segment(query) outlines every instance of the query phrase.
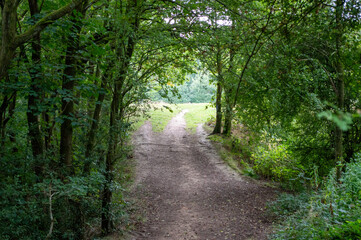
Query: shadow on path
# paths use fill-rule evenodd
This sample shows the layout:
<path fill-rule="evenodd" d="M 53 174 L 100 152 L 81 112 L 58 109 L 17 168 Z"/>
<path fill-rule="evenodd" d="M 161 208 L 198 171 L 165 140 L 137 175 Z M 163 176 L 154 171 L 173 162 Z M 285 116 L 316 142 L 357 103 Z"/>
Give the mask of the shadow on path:
<path fill-rule="evenodd" d="M 231 171 L 223 163 L 207 139 L 206 134 L 199 125 L 196 135 L 191 135 L 185 130 L 186 124 L 184 118 L 185 110 L 170 121 L 163 133 L 154 133 L 149 122 L 142 126 L 134 136 L 134 144 L 136 148 L 135 157 L 137 159 L 136 176 L 133 193 L 145 202 L 145 213 L 146 221 L 140 225 L 138 229 L 132 233 L 132 239 L 150 239 L 155 240 L 170 239 L 174 240 L 185 239 L 218 239 L 265 239 L 271 223 L 264 214 L 265 203 L 274 197 L 275 190 L 249 182 Z"/>

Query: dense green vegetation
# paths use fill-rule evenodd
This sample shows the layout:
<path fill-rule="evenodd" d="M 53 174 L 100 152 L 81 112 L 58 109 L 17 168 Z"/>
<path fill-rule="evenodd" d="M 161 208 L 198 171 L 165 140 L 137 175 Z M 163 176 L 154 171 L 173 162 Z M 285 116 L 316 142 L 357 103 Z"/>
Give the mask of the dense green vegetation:
<path fill-rule="evenodd" d="M 41 1 L 0 0 L 1 13 L 0 46 L 0 239 L 87 239 L 112 232 L 124 222 L 127 205 L 123 198 L 124 188 L 129 179 L 126 164 L 131 149 L 128 141 L 131 130 L 137 127 L 135 119 L 141 119 L 150 107 L 149 100 L 165 100 L 177 103 L 211 101 L 215 108 L 214 128 L 215 140 L 223 141 L 247 174 L 257 177 L 279 182 L 288 189 L 305 192 L 298 196 L 284 196 L 279 201 L 278 214 L 285 218 L 274 238 L 279 239 L 359 239 L 360 212 L 361 92 L 361 44 L 361 3 L 355 0 L 297 1 L 250 1 L 228 0 L 203 1 L 121 0 L 89 0 Z M 186 115 L 193 128 L 200 120 L 200 115 Z M 157 127 L 159 132 L 166 125 L 165 120 Z M 196 106 L 194 112 L 201 112 Z"/>
<path fill-rule="evenodd" d="M 336 170 L 333 170 L 324 181 L 321 190 L 314 192 L 304 192 L 296 196 L 286 194 L 282 195 L 278 200 L 271 205 L 271 209 L 284 221 L 278 228 L 272 238 L 277 239 L 361 239 L 361 223 L 360 219 L 361 203 L 360 205 L 361 198 L 360 194 L 361 188 L 361 167 L 360 156 L 356 156 L 353 162 L 347 164 L 341 178 L 337 180 Z M 313 181 L 313 183 L 319 186 L 317 175 Z"/>
<path fill-rule="evenodd" d="M 211 102 L 215 92 L 215 87 L 210 83 L 210 79 L 209 75 L 197 74 L 190 74 L 187 79 L 182 85 L 178 86 L 174 86 L 176 90 L 173 95 L 167 96 L 162 88 L 157 92 L 155 89 L 150 92 L 152 102 L 153 101 L 162 101 L 170 103 L 207 103 Z"/>
<path fill-rule="evenodd" d="M 147 92 L 156 85 L 168 89 L 169 74 L 179 80 L 189 72 L 186 60 L 189 56 L 180 41 L 172 35 L 173 27 L 162 20 L 173 14 L 176 3 L 141 1 L 40 1 L 34 0 L 24 1 L 0 0 L 1 11 L 0 102 L 0 156 L 1 160 L 0 183 L 0 239 L 88 239 L 98 235 L 105 235 L 127 224 L 123 218 L 127 204 L 122 197 L 129 173 L 124 171 L 130 149 L 128 141 L 134 118 L 146 109 Z"/>

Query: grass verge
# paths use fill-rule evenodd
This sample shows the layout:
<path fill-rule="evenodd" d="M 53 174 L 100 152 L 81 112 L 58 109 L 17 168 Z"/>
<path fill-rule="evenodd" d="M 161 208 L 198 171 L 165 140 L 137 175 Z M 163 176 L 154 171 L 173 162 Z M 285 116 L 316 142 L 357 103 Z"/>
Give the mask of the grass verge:
<path fill-rule="evenodd" d="M 243 175 L 244 173 L 240 164 L 238 160 L 234 154 L 226 148 L 227 143 L 227 139 L 226 138 L 219 135 L 211 135 L 207 138 L 212 141 L 216 147 L 216 148 L 222 159 L 228 166 L 238 173 Z"/>
<path fill-rule="evenodd" d="M 170 120 L 179 113 L 182 109 L 173 104 L 161 103 L 152 103 L 150 106 L 150 110 L 148 111 L 143 115 L 139 117 L 134 121 L 133 126 L 134 131 L 135 131 L 141 127 L 145 122 L 149 120 L 151 122 L 153 131 L 156 132 L 162 132 Z"/>
<path fill-rule="evenodd" d="M 224 162 L 231 168 L 238 173 L 246 177 L 250 180 L 257 180 L 257 183 L 268 187 L 275 188 L 279 187 L 277 183 L 269 181 L 260 177 L 254 169 L 251 158 L 254 147 L 250 144 L 253 140 L 246 128 L 245 128 L 240 125 L 233 124 L 232 136 L 227 136 L 218 134 L 210 135 L 207 139 L 211 140 L 217 151 Z M 209 133 L 213 130 L 214 122 L 210 121 L 205 126 L 205 130 Z"/>
<path fill-rule="evenodd" d="M 191 104 L 179 104 L 178 107 L 183 110 L 187 109 L 189 111 L 185 114 L 185 118 L 187 126 L 187 130 L 191 132 L 191 133 L 195 133 L 197 128 L 198 124 L 202 124 L 207 122 L 211 118 L 215 116 L 215 109 L 208 104 L 206 103 L 195 103 Z"/>
<path fill-rule="evenodd" d="M 211 107 L 206 103 L 197 103 L 179 104 L 153 103 L 150 110 L 146 114 L 142 116 L 137 118 L 132 127 L 136 130 L 143 125 L 145 121 L 149 120 L 152 124 L 152 128 L 154 132 L 162 132 L 171 119 L 183 110 L 189 110 L 185 115 L 186 122 L 188 131 L 195 133 L 198 125 L 206 122 L 215 115 L 215 109 Z"/>

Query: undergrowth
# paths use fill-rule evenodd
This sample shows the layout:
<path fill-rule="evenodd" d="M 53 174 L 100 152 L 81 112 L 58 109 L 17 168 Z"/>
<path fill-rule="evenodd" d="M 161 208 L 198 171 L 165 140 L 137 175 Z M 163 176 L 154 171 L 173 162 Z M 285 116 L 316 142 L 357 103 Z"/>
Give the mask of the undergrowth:
<path fill-rule="evenodd" d="M 230 138 L 225 137 L 218 135 L 211 135 L 208 137 L 211 141 L 216 142 L 220 144 L 217 146 L 219 154 L 223 161 L 231 168 L 237 172 L 241 174 L 245 174 L 244 168 L 240 162 L 239 158 L 239 154 L 234 149 L 232 152 L 232 142 Z"/>
<path fill-rule="evenodd" d="M 266 143 L 249 133 L 243 125 L 235 126 L 231 136 L 213 135 L 209 137 L 212 141 L 219 143 L 221 157 L 229 166 L 237 171 L 254 178 L 271 180 L 278 183 L 285 189 L 292 190 L 293 194 L 282 193 L 277 200 L 269 204 L 268 208 L 278 221 L 270 238 L 278 240 L 289 239 L 344 240 L 352 240 L 361 239 L 361 154 L 356 155 L 354 159 L 343 167 L 343 173 L 340 179 L 337 179 L 336 168 L 332 169 L 328 175 L 320 175 L 316 165 L 311 168 L 306 169 L 293 153 L 285 142 Z"/>
<path fill-rule="evenodd" d="M 263 135 L 251 131 L 245 126 L 241 124 L 233 124 L 232 130 L 232 134 L 228 136 L 222 135 L 211 135 L 209 139 L 220 144 L 219 152 L 224 161 L 232 168 L 244 175 L 257 179 L 267 180 L 271 185 L 275 184 L 286 190 L 296 190 L 298 191 L 306 188 L 312 176 L 305 169 L 298 158 L 293 158 L 294 155 L 289 146 L 285 143 L 274 142 L 272 143 L 266 141 Z M 214 123 L 214 118 L 206 124 L 211 127 Z"/>
<path fill-rule="evenodd" d="M 283 194 L 274 202 L 269 206 L 271 211 L 280 219 L 279 224 L 275 229 L 274 233 L 270 239 L 322 239 L 331 240 L 346 239 L 348 240 L 361 239 L 361 155 L 357 155 L 353 162 L 347 164 L 340 180 L 338 181 L 336 175 L 336 169 L 333 169 L 327 177 L 321 181 L 322 187 L 317 191 L 303 192 L 297 195 Z"/>

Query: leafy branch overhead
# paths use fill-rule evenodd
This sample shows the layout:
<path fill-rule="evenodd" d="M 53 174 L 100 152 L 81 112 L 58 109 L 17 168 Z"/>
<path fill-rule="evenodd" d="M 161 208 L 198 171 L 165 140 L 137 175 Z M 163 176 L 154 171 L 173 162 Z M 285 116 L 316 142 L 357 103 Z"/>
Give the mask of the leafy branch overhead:
<path fill-rule="evenodd" d="M 84 3 L 84 0 L 76 0 L 50 13 L 41 19 L 35 24 L 29 28 L 25 33 L 17 34 L 16 24 L 17 22 L 17 10 L 21 1 L 4 0 L 4 2 L 2 5 L 2 32 L 0 58 L 0 79 L 4 78 L 6 74 L 7 69 L 12 59 L 17 48 L 26 43 L 32 39 L 38 34 L 46 27 L 51 24 L 55 21 L 70 13 L 80 5 Z"/>
<path fill-rule="evenodd" d="M 126 200 L 126 190 L 132 177 L 132 169 L 128 164 L 133 158 L 130 136 L 147 116 L 153 116 L 157 121 L 157 111 L 149 112 L 156 101 L 167 110 L 160 115 L 173 116 L 181 110 L 168 103 L 211 103 L 206 112 L 207 131 L 212 132 L 211 139 L 222 144 L 222 154 L 234 169 L 250 176 L 277 182 L 283 187 L 296 191 L 307 190 L 307 196 L 281 198 L 289 218 L 282 223 L 278 231 L 279 236 L 294 236 L 298 239 L 309 239 L 308 232 L 320 240 L 337 236 L 346 239 L 357 230 L 360 204 L 357 193 L 359 177 L 357 173 L 361 149 L 361 67 L 361 17 L 361 2 L 356 0 L 294 1 L 268 0 L 253 1 L 233 0 L 217 0 L 213 1 L 185 0 L 0 0 L 0 209 L 0 239 L 94 239 L 131 226 L 130 205 Z M 192 130 L 201 118 L 201 105 L 181 105 L 194 107 L 197 111 Z M 342 189 L 347 189 L 347 197 L 339 196 Z M 302 208 L 287 205 L 289 200 Z M 157 124 L 164 127 L 167 120 Z M 325 219 L 324 223 L 317 224 L 320 219 Z"/>

